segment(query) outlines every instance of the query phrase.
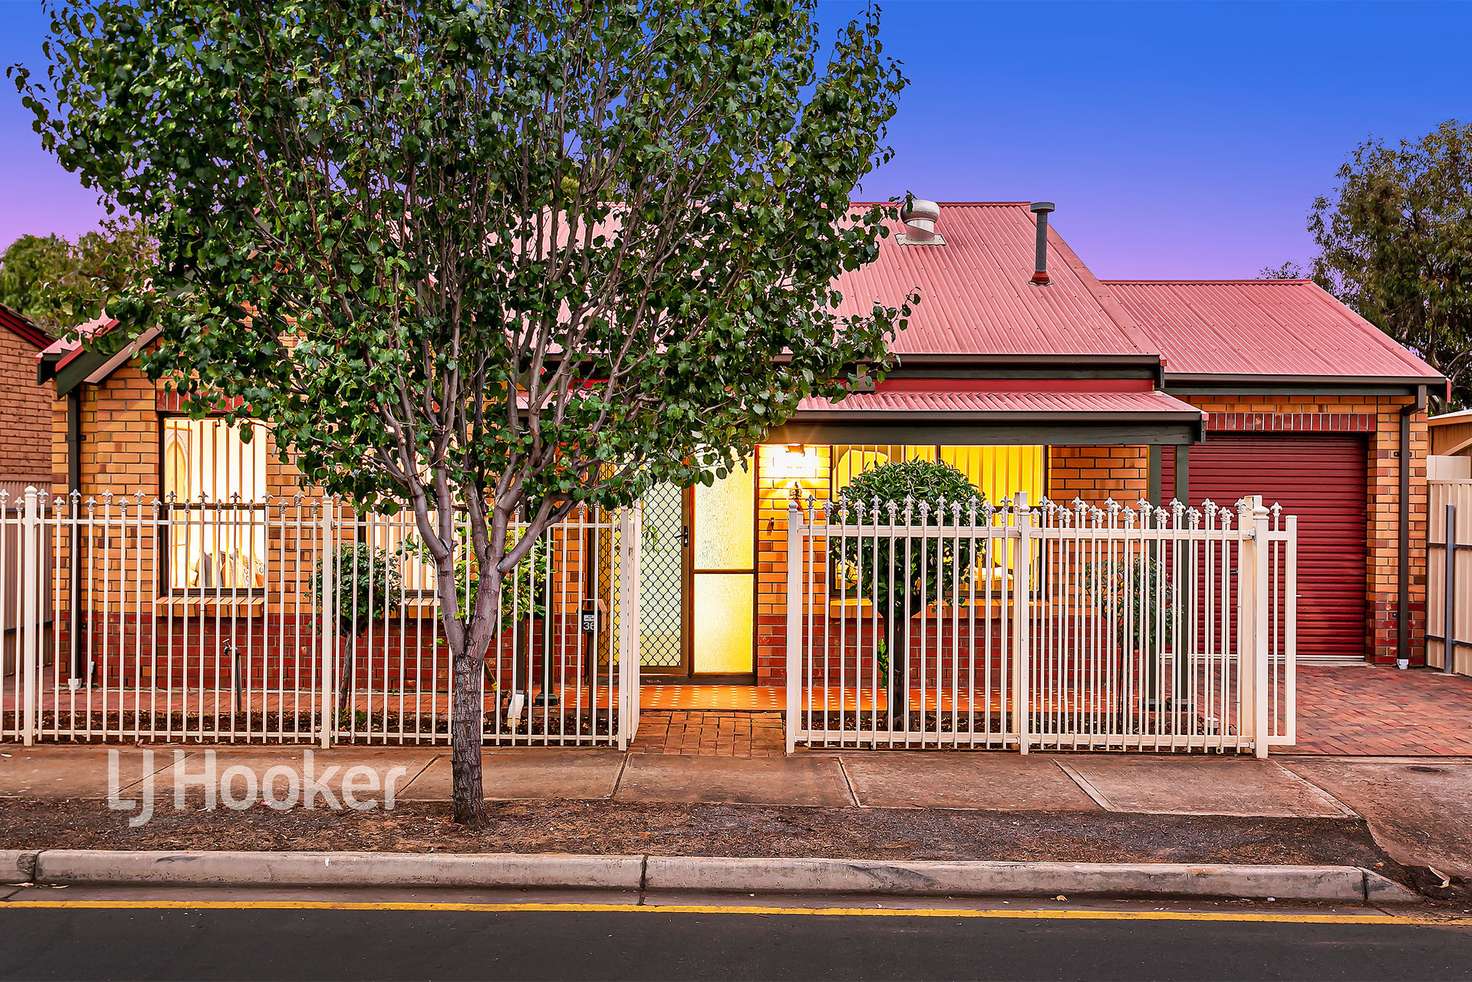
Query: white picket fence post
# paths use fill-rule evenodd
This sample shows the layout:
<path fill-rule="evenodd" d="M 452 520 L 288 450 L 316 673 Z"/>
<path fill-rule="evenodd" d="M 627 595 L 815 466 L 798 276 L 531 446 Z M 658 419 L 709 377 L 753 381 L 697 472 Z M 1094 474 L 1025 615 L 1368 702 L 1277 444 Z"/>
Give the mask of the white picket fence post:
<path fill-rule="evenodd" d="M 801 631 L 803 606 L 812 599 L 806 597 L 802 588 L 803 539 L 808 532 L 796 501 L 789 502 L 787 532 L 786 672 L 786 724 L 785 729 L 786 751 L 790 755 L 795 749 L 797 732 L 800 720 L 800 697 L 802 678 L 802 642 Z"/>
<path fill-rule="evenodd" d="M 639 549 L 642 526 L 637 504 L 624 509 L 619 522 L 620 535 L 619 552 L 619 609 L 620 629 L 617 641 L 620 664 L 620 683 L 618 733 L 618 749 L 625 750 L 636 735 L 638 726 L 640 692 Z"/>
<path fill-rule="evenodd" d="M 1240 671 L 1241 724 L 1257 758 L 1267 757 L 1270 734 L 1268 722 L 1269 619 L 1268 606 L 1271 600 L 1268 585 L 1270 554 L 1268 546 L 1268 512 L 1259 496 L 1249 496 L 1240 502 L 1241 534 L 1239 549 L 1238 619 L 1237 627 Z"/>
<path fill-rule="evenodd" d="M 1254 642 L 1253 661 L 1255 703 L 1253 707 L 1255 736 L 1254 753 L 1257 758 L 1267 758 L 1271 734 L 1269 726 L 1269 701 L 1271 697 L 1269 682 L 1269 630 L 1270 624 L 1269 607 L 1273 600 L 1269 587 L 1270 551 L 1268 547 L 1269 513 L 1260 496 L 1253 496 L 1253 539 L 1256 544 L 1255 584 L 1252 591 L 1256 604 L 1253 616 Z"/>
<path fill-rule="evenodd" d="M 335 716 L 335 639 L 337 620 L 336 604 L 334 507 L 332 497 L 323 497 L 320 536 L 320 556 L 321 574 L 319 583 L 321 594 L 319 614 L 321 619 L 320 693 L 321 697 L 320 746 L 324 749 L 330 748 L 337 723 Z"/>
<path fill-rule="evenodd" d="M 20 658 L 22 666 L 22 738 L 24 746 L 32 746 L 37 733 L 37 710 L 41 616 L 38 586 L 44 573 L 44 565 L 40 545 L 40 519 L 37 489 L 29 485 L 25 491 L 18 569 L 22 583 L 20 629 Z"/>
<path fill-rule="evenodd" d="M 1014 719 L 1020 753 L 1027 754 L 1029 750 L 1030 691 L 1029 627 L 1032 607 L 1030 562 L 1031 556 L 1031 519 L 1026 492 L 1018 492 L 1013 501 L 1013 522 L 1017 534 L 1013 581 L 1013 602 L 1014 660 L 1013 665 Z"/>

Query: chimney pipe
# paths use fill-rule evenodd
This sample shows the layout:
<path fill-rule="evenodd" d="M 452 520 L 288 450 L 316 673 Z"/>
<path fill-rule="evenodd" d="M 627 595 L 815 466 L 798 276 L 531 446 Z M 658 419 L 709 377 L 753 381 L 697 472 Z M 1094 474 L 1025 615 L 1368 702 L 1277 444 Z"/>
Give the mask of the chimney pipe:
<path fill-rule="evenodd" d="M 1051 281 L 1047 269 L 1047 230 L 1048 214 L 1056 209 L 1055 203 L 1046 201 L 1034 201 L 1029 208 L 1036 216 L 1036 238 L 1035 267 L 1031 282 L 1037 285 L 1046 285 Z"/>

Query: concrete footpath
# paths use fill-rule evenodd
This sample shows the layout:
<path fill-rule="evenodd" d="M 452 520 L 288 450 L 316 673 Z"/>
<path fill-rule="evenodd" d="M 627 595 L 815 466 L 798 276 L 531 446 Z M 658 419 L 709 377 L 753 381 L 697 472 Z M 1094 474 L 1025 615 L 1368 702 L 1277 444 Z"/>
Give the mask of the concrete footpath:
<path fill-rule="evenodd" d="M 1196 756 L 907 752 L 810 752 L 769 759 L 680 756 L 592 749 L 491 749 L 485 752 L 485 795 L 492 800 L 610 800 L 623 803 L 722 803 L 850 808 L 894 808 L 1302 818 L 1365 818 L 1379 846 L 1408 867 L 1428 865 L 1454 876 L 1472 878 L 1472 760 L 1464 758 L 1351 758 L 1282 756 L 1265 760 Z M 5 799 L 103 798 L 109 790 L 109 747 L 0 747 L 0 810 Z M 114 785 L 119 793 L 136 797 L 150 780 L 156 797 L 171 797 L 175 774 L 198 780 L 213 750 L 217 772 L 239 765 L 263 775 L 271 767 L 303 768 L 307 751 L 301 747 L 188 747 L 116 748 Z M 445 801 L 450 795 L 450 762 L 444 748 L 340 748 L 312 751 L 313 769 L 322 783 L 339 793 L 348 766 L 367 767 L 403 801 Z"/>

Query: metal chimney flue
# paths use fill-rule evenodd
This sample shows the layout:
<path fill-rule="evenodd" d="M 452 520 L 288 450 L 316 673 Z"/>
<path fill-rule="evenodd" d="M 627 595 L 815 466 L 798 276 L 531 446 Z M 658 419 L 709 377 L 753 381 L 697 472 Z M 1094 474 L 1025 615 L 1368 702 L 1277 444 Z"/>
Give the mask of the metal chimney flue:
<path fill-rule="evenodd" d="M 1047 285 L 1050 281 L 1047 265 L 1047 234 L 1048 214 L 1055 210 L 1055 203 L 1046 201 L 1036 201 L 1030 204 L 1030 211 L 1036 215 L 1036 233 L 1035 266 L 1031 281 L 1035 285 Z"/>

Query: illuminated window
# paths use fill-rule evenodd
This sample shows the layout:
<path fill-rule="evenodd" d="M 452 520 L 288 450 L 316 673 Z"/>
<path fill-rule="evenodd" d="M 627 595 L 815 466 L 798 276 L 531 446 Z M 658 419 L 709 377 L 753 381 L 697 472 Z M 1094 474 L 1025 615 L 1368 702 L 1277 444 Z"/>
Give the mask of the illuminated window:
<path fill-rule="evenodd" d="M 854 477 L 884 463 L 919 459 L 944 461 L 956 467 L 966 475 L 970 483 L 994 505 L 1023 491 L 1034 504 L 1043 496 L 1045 472 L 1045 447 L 1037 445 L 1002 446 L 916 445 L 838 445 L 833 447 L 832 495 L 836 496 Z"/>
<path fill-rule="evenodd" d="M 168 511 L 166 527 L 167 587 L 174 592 L 227 593 L 264 588 L 266 572 L 266 434 L 262 424 L 250 423 L 251 440 L 245 440 L 241 429 L 216 418 L 199 420 L 167 417 L 162 420 L 162 488 Z"/>
<path fill-rule="evenodd" d="M 1044 496 L 1046 473 L 1046 447 L 1039 445 L 837 445 L 832 448 L 832 493 L 834 497 L 858 475 L 889 461 L 940 460 L 951 464 L 964 473 L 971 484 L 995 507 L 1007 499 L 1014 499 L 1019 492 L 1025 493 L 1029 502 L 1036 504 Z M 1015 567 L 1016 558 L 1004 544 L 991 560 L 992 577 L 1001 577 Z M 999 514 L 995 520 L 999 524 L 1004 520 Z"/>

